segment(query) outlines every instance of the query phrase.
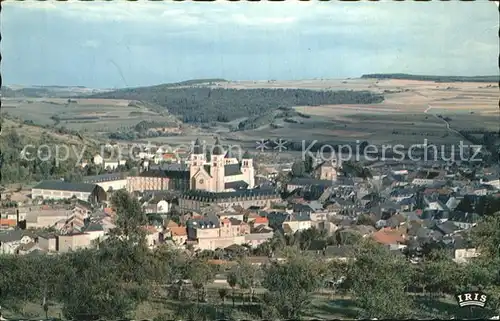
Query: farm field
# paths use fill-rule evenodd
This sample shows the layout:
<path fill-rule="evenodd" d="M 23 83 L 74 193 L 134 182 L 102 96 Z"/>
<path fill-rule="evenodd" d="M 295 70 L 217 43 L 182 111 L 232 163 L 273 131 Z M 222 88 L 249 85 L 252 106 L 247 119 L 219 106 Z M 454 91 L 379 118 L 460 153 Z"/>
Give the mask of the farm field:
<path fill-rule="evenodd" d="M 134 126 L 141 121 L 172 121 L 174 118 L 166 113 L 161 114 L 151 110 L 150 105 L 126 100 L 108 99 L 72 99 L 68 104 L 68 99 L 58 98 L 5 98 L 2 103 L 3 110 L 14 116 L 19 117 L 24 120 L 30 120 L 37 124 L 44 125 L 56 125 L 55 117 L 59 119 L 58 125 L 63 126 L 69 129 L 80 130 L 85 130 L 91 133 L 103 133 L 116 131 L 121 128 Z"/>
<path fill-rule="evenodd" d="M 315 140 L 341 144 L 365 141 L 375 144 L 422 144 L 426 138 L 430 144 L 458 144 L 463 138 L 454 130 L 475 129 L 498 131 L 500 122 L 498 110 L 498 85 L 494 83 L 442 82 L 389 79 L 382 80 L 363 78 L 330 80 L 320 79 L 293 81 L 236 81 L 203 83 L 192 87 L 228 88 L 233 89 L 279 88 L 325 90 L 366 90 L 383 94 L 385 98 L 381 104 L 353 104 L 310 106 L 295 106 L 295 110 L 305 117 L 293 117 L 294 122 L 276 119 L 271 127 L 272 117 L 259 124 L 257 128 L 241 131 L 230 131 L 247 118 L 241 118 L 228 123 L 206 124 L 203 129 L 184 125 L 183 136 L 155 137 L 140 140 L 158 144 L 169 144 L 173 145 L 191 143 L 198 137 L 210 142 L 215 134 L 251 150 L 259 139 Z M 123 99 L 71 98 L 70 102 L 65 98 L 3 98 L 3 109 L 10 114 L 43 125 L 56 125 L 93 134 L 104 134 L 117 131 L 125 131 L 142 121 L 161 121 L 181 123 L 176 117 L 170 114 L 161 106 Z M 439 116 L 448 117 L 451 130 Z"/>
<path fill-rule="evenodd" d="M 498 132 L 500 124 L 498 108 L 498 84 L 457 82 L 451 83 L 439 83 L 428 81 L 360 79 L 349 79 L 347 80 L 321 80 L 298 82 L 231 82 L 220 84 L 229 88 L 287 88 L 368 90 L 384 94 L 385 100 L 381 104 L 348 105 L 296 106 L 294 110 L 310 117 L 299 120 L 299 124 L 279 123 L 279 128 L 263 126 L 253 130 L 231 133 L 231 138 L 249 142 L 260 138 L 280 138 L 294 140 L 311 139 L 326 140 L 340 143 L 366 140 L 375 144 L 422 144 L 426 138 L 429 143 L 444 144 L 458 144 L 463 138 L 455 132 L 448 129 L 444 121 L 435 116 L 440 115 L 451 118 L 450 125 L 453 130 L 482 129 Z"/>

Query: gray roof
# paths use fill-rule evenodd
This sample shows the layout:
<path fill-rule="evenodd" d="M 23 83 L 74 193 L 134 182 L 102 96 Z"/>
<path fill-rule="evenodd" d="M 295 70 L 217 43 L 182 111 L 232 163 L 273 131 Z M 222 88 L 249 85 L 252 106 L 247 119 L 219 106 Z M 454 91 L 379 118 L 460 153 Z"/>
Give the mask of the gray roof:
<path fill-rule="evenodd" d="M 444 223 L 436 225 L 436 228 L 440 231 L 446 235 L 449 234 L 451 234 L 459 230 L 460 230 L 460 228 L 452 222 L 448 221 L 444 222 Z"/>
<path fill-rule="evenodd" d="M 207 227 L 219 228 L 220 226 L 220 222 L 218 217 L 212 214 L 209 214 L 201 218 L 199 218 L 189 219 L 187 223 L 188 228 L 209 228 Z"/>
<path fill-rule="evenodd" d="M 331 186 L 333 181 L 329 180 L 323 180 L 308 178 L 292 178 L 288 184 L 290 185 L 309 186 L 315 185 L 320 186 Z"/>
<path fill-rule="evenodd" d="M 155 164 L 154 164 L 149 167 L 150 169 L 161 170 L 168 172 L 179 171 L 184 171 L 189 170 L 189 168 L 186 163 L 162 163 L 157 165 Z"/>
<path fill-rule="evenodd" d="M 228 189 L 233 189 L 237 190 L 241 189 L 245 189 L 249 186 L 247 182 L 243 181 L 239 180 L 241 181 L 237 181 L 225 183 L 225 188 Z"/>
<path fill-rule="evenodd" d="M 189 169 L 187 165 L 183 163 L 180 164 L 176 163 L 171 164 L 167 164 L 155 165 L 150 166 L 148 170 L 143 172 L 138 175 L 144 177 L 161 177 L 176 178 L 180 178 L 189 179 L 190 174 Z"/>
<path fill-rule="evenodd" d="M 0 243 L 5 242 L 5 243 L 19 241 L 26 235 L 32 237 L 34 236 L 28 235 L 21 230 L 12 230 L 8 231 L 4 231 L 0 232 Z"/>
<path fill-rule="evenodd" d="M 274 195 L 272 196 L 277 196 L 280 194 L 273 189 L 244 189 L 240 190 L 228 192 L 222 192 L 218 193 L 214 192 L 210 192 L 202 190 L 191 190 L 185 191 L 182 195 L 183 198 L 188 199 L 194 199 L 199 198 L 209 200 L 225 199 L 238 197 L 269 196 Z"/>
<path fill-rule="evenodd" d="M 240 165 L 239 163 L 237 164 L 229 164 L 224 166 L 224 175 L 226 176 L 230 176 L 241 175 L 242 173 L 240 169 Z"/>
<path fill-rule="evenodd" d="M 106 174 L 91 176 L 84 176 L 83 179 L 83 183 L 93 183 L 111 181 L 116 180 L 120 180 L 124 179 L 124 177 L 123 173 L 112 173 L 110 174 Z"/>
<path fill-rule="evenodd" d="M 86 232 L 99 231 L 103 231 L 104 229 L 102 225 L 98 223 L 94 223 L 92 222 L 85 227 L 84 231 Z"/>
<path fill-rule="evenodd" d="M 309 221 L 311 220 L 310 215 L 309 213 L 293 213 L 289 215 L 289 221 Z M 286 224 L 286 221 L 285 222 Z"/>
<path fill-rule="evenodd" d="M 43 181 L 36 186 L 32 189 L 39 189 L 54 190 L 65 191 L 84 192 L 89 193 L 93 192 L 97 185 L 93 184 L 83 183 L 73 183 L 61 181 Z"/>

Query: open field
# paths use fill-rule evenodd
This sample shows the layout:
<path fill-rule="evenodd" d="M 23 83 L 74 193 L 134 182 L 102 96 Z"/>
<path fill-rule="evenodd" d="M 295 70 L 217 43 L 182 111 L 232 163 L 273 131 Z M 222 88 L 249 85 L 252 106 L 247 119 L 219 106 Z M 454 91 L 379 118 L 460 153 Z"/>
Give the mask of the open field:
<path fill-rule="evenodd" d="M 283 118 L 275 119 L 272 126 L 268 115 L 263 115 L 265 121 L 258 128 L 235 132 L 229 131 L 247 118 L 242 118 L 226 123 L 210 124 L 209 129 L 184 129 L 185 136 L 167 137 L 158 137 L 140 140 L 173 145 L 190 143 L 199 137 L 210 142 L 214 135 L 220 135 L 225 140 L 240 144 L 245 148 L 254 149 L 256 140 L 272 138 L 299 141 L 306 139 L 342 144 L 365 140 L 375 144 L 422 144 L 426 138 L 430 143 L 441 144 L 457 144 L 464 138 L 457 134 L 456 130 L 479 129 L 498 131 L 500 120 L 498 110 L 498 85 L 494 83 L 456 82 L 445 83 L 440 82 L 392 79 L 363 79 L 326 80 L 322 79 L 295 81 L 235 81 L 202 83 L 193 87 L 205 87 L 238 89 L 279 88 L 325 90 L 367 90 L 384 95 L 384 101 L 377 104 L 353 104 L 310 106 L 297 106 L 293 108 L 307 117 L 293 117 L 293 123 Z M 3 111 L 26 120 L 31 120 L 38 124 L 55 125 L 54 115 L 59 119 L 58 125 L 71 129 L 84 130 L 90 134 L 102 134 L 130 128 L 143 120 L 152 121 L 177 121 L 174 116 L 161 112 L 165 108 L 155 105 L 123 99 L 72 98 L 70 104 L 66 98 L 16 98 L 3 99 Z M 449 118 L 450 129 L 438 115 Z"/>
<path fill-rule="evenodd" d="M 173 117 L 166 114 L 160 114 L 150 109 L 148 105 L 136 102 L 132 102 L 127 100 L 107 99 L 72 99 L 69 104 L 67 99 L 59 98 L 6 98 L 2 101 L 4 110 L 14 116 L 19 117 L 24 120 L 30 120 L 37 124 L 44 125 L 53 125 L 56 123 L 54 117 L 60 118 L 59 125 L 69 129 L 80 130 L 85 130 L 91 133 L 103 133 L 116 131 L 124 127 L 131 127 L 144 120 L 149 121 L 172 121 Z"/>
<path fill-rule="evenodd" d="M 297 125 L 277 121 L 279 128 L 263 126 L 256 129 L 228 134 L 227 136 L 245 142 L 249 142 L 264 138 L 280 138 L 293 140 L 312 139 L 342 143 L 364 140 L 376 144 L 422 144 L 426 138 L 429 143 L 444 144 L 458 144 L 463 138 L 455 132 L 447 128 L 446 123 L 435 116 L 440 115 L 451 118 L 450 125 L 453 130 L 480 129 L 498 131 L 500 123 L 498 108 L 498 84 L 457 82 L 451 83 L 439 83 L 428 81 L 401 80 L 349 79 L 347 80 L 321 80 L 298 82 L 277 81 L 273 82 L 231 82 L 218 84 L 227 88 L 286 88 L 370 90 L 384 94 L 385 100 L 381 104 L 349 105 L 298 106 L 294 110 L 311 117 L 301 119 Z"/>

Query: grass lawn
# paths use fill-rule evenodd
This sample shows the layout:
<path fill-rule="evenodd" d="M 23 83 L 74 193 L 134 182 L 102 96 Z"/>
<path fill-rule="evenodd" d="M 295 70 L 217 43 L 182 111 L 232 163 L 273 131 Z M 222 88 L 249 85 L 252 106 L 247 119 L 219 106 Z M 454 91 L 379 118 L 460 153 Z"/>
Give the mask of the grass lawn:
<path fill-rule="evenodd" d="M 172 318 L 180 313 L 187 311 L 191 307 L 197 307 L 205 313 L 209 320 L 220 318 L 224 315 L 231 315 L 243 319 L 249 319 L 260 318 L 260 308 L 258 303 L 251 304 L 242 301 L 241 294 L 236 293 L 234 308 L 232 301 L 230 289 L 223 305 L 216 289 L 208 290 L 207 303 L 196 303 L 195 298 L 190 295 L 188 300 L 180 301 L 162 298 L 154 298 L 138 305 L 132 318 L 142 320 L 147 319 L 151 320 L 157 316 L 164 315 Z M 303 319 L 355 319 L 359 316 L 360 310 L 348 296 L 333 296 L 327 293 L 314 295 L 311 306 L 304 314 Z M 489 318 L 494 314 L 487 309 L 473 308 L 460 308 L 452 297 L 433 299 L 418 297 L 416 302 L 422 318 L 433 318 L 448 319 L 452 316 L 458 319 L 471 318 Z M 40 303 L 29 302 L 24 304 L 22 308 L 17 311 L 9 310 L 7 306 L 2 307 L 3 317 L 10 319 L 45 317 L 45 313 Z M 62 307 L 57 304 L 51 304 L 48 313 L 49 318 L 62 318 Z M 261 291 L 258 291 L 255 301 L 259 301 Z"/>

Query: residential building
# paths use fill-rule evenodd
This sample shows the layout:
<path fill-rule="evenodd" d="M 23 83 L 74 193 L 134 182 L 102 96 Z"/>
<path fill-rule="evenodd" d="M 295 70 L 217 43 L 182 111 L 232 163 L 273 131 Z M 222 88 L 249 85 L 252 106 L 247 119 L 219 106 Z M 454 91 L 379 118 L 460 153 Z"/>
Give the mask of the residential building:
<path fill-rule="evenodd" d="M 187 224 L 188 234 L 188 239 L 197 242 L 197 248 L 201 249 L 214 250 L 218 248 L 225 248 L 234 244 L 240 245 L 245 243 L 245 231 L 241 230 L 239 225 L 233 225 L 230 219 L 225 219 L 219 220 L 219 218 L 213 214 L 188 220 Z"/>
<path fill-rule="evenodd" d="M 64 199 L 70 199 L 74 197 L 83 201 L 88 201 L 92 203 L 98 203 L 106 200 L 106 193 L 103 188 L 95 184 L 79 183 L 73 183 L 61 181 L 43 181 L 32 188 L 31 196 L 33 199 L 40 197 L 43 199 L 53 199 L 57 200 Z"/>
<path fill-rule="evenodd" d="M 114 191 L 127 188 L 127 179 L 123 173 L 113 173 L 111 174 L 106 174 L 91 176 L 84 176 L 82 182 L 84 183 L 91 184 L 95 184 L 103 188 L 103 190 L 107 192 L 110 191 Z"/>
<path fill-rule="evenodd" d="M 31 243 L 35 241 L 35 237 L 29 232 L 24 231 L 20 230 L 10 230 L 8 231 L 0 231 L 0 254 L 16 254 L 16 251 L 20 245 L 25 244 Z"/>
<path fill-rule="evenodd" d="M 285 225 L 294 233 L 298 231 L 303 230 L 310 229 L 312 226 L 312 222 L 309 213 L 291 213 L 293 214 L 289 214 L 283 223 L 283 227 L 285 230 Z"/>
<path fill-rule="evenodd" d="M 273 189 L 248 189 L 236 191 L 215 193 L 199 190 L 192 190 L 184 192 L 179 198 L 179 207 L 182 212 L 195 211 L 199 211 L 204 207 L 212 205 L 217 205 L 223 208 L 228 208 L 232 206 L 240 206 L 245 209 L 247 209 L 253 206 L 258 206 L 262 208 L 269 207 L 274 203 L 280 202 L 281 198 L 278 192 Z"/>

